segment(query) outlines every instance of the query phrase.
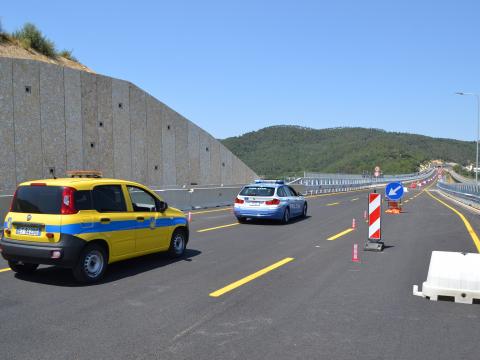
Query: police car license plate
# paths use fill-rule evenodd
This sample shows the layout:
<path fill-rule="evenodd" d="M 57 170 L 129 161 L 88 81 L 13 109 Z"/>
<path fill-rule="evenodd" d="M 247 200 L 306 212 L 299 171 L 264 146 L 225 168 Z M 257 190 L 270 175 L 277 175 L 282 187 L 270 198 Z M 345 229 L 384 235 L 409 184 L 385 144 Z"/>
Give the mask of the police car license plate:
<path fill-rule="evenodd" d="M 16 229 L 16 234 L 19 235 L 40 236 L 41 232 L 39 227 L 23 226 L 18 226 Z"/>

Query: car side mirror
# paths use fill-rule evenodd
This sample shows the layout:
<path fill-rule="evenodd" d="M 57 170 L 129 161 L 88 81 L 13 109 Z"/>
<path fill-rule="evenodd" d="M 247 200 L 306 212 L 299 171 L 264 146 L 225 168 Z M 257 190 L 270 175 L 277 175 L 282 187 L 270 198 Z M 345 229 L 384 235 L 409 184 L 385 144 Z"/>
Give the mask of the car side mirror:
<path fill-rule="evenodd" d="M 158 212 L 165 212 L 168 208 L 168 204 L 166 202 L 159 200 L 156 199 L 156 207 Z"/>

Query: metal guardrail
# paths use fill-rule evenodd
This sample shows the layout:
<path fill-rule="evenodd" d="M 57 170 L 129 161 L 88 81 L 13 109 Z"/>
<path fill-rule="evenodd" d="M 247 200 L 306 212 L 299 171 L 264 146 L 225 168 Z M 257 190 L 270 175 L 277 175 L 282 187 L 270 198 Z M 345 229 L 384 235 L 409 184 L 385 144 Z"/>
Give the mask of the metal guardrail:
<path fill-rule="evenodd" d="M 480 206 L 480 186 L 475 184 L 449 184 L 442 182 L 437 182 L 437 188 L 455 197 L 459 200 L 469 205 L 477 207 Z"/>
<path fill-rule="evenodd" d="M 295 189 L 305 195 L 310 195 L 334 192 L 343 192 L 370 188 L 383 185 L 389 182 L 396 181 L 407 182 L 424 180 L 434 175 L 435 169 L 433 168 L 420 173 L 408 174 L 390 175 L 377 178 L 365 177 L 361 175 L 317 174 L 309 173 L 305 175 L 315 175 L 314 177 L 310 177 L 299 178 L 289 182 Z"/>
<path fill-rule="evenodd" d="M 450 169 L 449 168 L 448 172 L 454 180 L 459 182 L 462 183 L 471 184 L 476 182 L 472 179 L 467 178 L 461 175 Z"/>
<path fill-rule="evenodd" d="M 431 171 L 409 176 L 402 175 L 385 177 L 374 180 L 368 178 L 364 178 L 360 175 L 336 175 L 333 177 L 327 174 L 319 174 L 323 177 L 317 178 L 299 178 L 289 183 L 299 192 L 305 195 L 310 195 L 335 192 L 344 192 L 371 188 L 382 185 L 388 182 L 396 180 L 401 181 L 412 181 L 425 179 L 433 174 L 433 168 Z M 170 205 L 184 211 L 195 209 L 231 205 L 243 185 L 242 184 L 226 186 L 210 185 L 200 187 L 186 188 L 182 187 L 165 189 L 158 189 L 151 187 L 157 193 Z M 0 192 L 0 218 L 3 219 L 7 211 L 13 195 L 6 192 Z"/>

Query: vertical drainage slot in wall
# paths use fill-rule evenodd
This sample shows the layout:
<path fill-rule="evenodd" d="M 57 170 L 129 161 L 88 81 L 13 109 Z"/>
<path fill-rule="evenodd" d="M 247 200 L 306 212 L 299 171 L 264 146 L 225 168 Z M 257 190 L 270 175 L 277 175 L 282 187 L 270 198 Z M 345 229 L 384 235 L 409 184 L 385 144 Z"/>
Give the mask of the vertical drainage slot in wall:
<path fill-rule="evenodd" d="M 158 170 L 158 165 L 155 165 L 154 168 L 154 170 Z"/>
<path fill-rule="evenodd" d="M 170 130 L 171 126 L 170 128 L 170 125 L 167 125 L 167 130 Z"/>
<path fill-rule="evenodd" d="M 103 127 L 103 122 L 99 122 L 99 127 Z"/>
<path fill-rule="evenodd" d="M 123 109 L 123 103 L 119 102 L 121 103 L 118 103 L 118 107 L 119 109 Z"/>
<path fill-rule="evenodd" d="M 91 148 L 94 148 L 95 147 L 95 143 L 93 142 L 91 142 L 90 145 Z"/>
<path fill-rule="evenodd" d="M 31 90 L 32 92 L 31 87 L 32 86 L 25 86 L 25 91 L 27 94 L 31 94 Z"/>

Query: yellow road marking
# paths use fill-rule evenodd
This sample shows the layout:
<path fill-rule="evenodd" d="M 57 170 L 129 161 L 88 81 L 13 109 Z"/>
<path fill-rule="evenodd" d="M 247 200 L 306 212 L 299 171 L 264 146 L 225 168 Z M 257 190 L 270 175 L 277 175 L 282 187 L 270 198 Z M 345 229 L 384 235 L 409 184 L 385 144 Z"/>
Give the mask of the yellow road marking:
<path fill-rule="evenodd" d="M 12 269 L 10 268 L 2 268 L 4 269 L 0 269 L 0 273 L 9 271 Z"/>
<path fill-rule="evenodd" d="M 336 202 L 332 203 L 326 204 L 326 206 L 333 206 L 338 205 L 341 203 L 339 202 Z"/>
<path fill-rule="evenodd" d="M 478 252 L 480 253 L 480 240 L 477 235 L 475 231 L 468 220 L 465 217 L 465 216 L 456 209 L 449 205 L 432 194 L 428 191 L 427 190 L 428 195 L 429 195 L 436 200 L 451 210 L 458 215 L 463 222 L 474 243 L 476 247 Z"/>
<path fill-rule="evenodd" d="M 336 240 L 336 239 L 345 235 L 355 230 L 352 228 L 350 228 L 328 238 L 326 239 L 330 241 Z"/>
<path fill-rule="evenodd" d="M 198 230 L 196 231 L 199 233 L 210 231 L 218 229 L 220 229 L 234 226 L 239 225 L 238 221 L 237 223 L 228 224 L 215 227 L 209 228 Z"/>
<path fill-rule="evenodd" d="M 224 287 L 209 294 L 209 296 L 214 297 L 218 297 L 235 289 L 259 277 L 264 275 L 269 272 L 278 268 L 294 260 L 294 258 L 288 257 L 275 263 L 254 273 L 243 278 Z"/>
<path fill-rule="evenodd" d="M 194 215 L 208 213 L 224 211 L 232 210 L 232 208 L 230 207 L 228 208 L 216 209 L 212 210 L 208 210 L 194 211 L 190 211 L 191 214 Z M 187 214 L 188 214 L 188 211 L 183 212 Z"/>

